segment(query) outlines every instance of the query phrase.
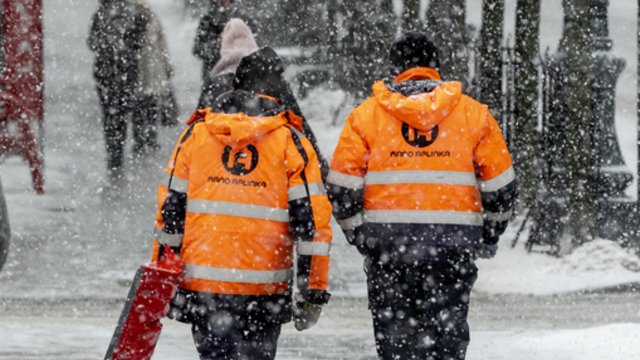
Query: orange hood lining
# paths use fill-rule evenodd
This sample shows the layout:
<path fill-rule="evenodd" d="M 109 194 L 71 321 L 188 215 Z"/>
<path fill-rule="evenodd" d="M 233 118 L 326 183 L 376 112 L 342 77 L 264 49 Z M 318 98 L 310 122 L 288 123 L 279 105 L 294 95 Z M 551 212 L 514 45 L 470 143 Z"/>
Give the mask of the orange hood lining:
<path fill-rule="evenodd" d="M 424 79 L 438 80 L 442 80 L 441 76 L 438 71 L 432 68 L 424 67 L 416 67 L 405 71 L 399 74 L 392 82 L 401 82 L 409 80 Z"/>

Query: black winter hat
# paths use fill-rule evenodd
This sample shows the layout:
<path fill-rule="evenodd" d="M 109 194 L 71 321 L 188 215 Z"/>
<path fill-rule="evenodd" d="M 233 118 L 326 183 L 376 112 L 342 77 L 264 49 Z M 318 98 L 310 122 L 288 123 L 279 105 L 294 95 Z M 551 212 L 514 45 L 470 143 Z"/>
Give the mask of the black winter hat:
<path fill-rule="evenodd" d="M 390 61 L 393 66 L 403 71 L 415 67 L 427 67 L 436 69 L 440 66 L 438 49 L 433 42 L 429 40 L 427 36 L 417 31 L 411 31 L 403 34 L 392 45 L 390 49 Z"/>
<path fill-rule="evenodd" d="M 272 88 L 281 84 L 276 84 L 284 71 L 284 66 L 281 60 L 273 49 L 269 47 L 264 47 L 242 58 L 235 73 L 232 86 L 236 89 L 240 89 L 258 92 L 260 93 L 264 91 L 264 88 Z"/>

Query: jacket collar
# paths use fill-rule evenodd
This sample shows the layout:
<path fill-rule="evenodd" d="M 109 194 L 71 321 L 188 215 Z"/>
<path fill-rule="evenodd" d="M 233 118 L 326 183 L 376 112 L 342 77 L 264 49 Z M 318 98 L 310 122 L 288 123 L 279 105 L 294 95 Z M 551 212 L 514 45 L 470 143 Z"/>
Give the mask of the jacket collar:
<path fill-rule="evenodd" d="M 392 82 L 401 82 L 409 80 L 423 79 L 438 80 L 442 80 L 442 79 L 438 71 L 432 68 L 424 67 L 414 67 L 399 74 Z"/>

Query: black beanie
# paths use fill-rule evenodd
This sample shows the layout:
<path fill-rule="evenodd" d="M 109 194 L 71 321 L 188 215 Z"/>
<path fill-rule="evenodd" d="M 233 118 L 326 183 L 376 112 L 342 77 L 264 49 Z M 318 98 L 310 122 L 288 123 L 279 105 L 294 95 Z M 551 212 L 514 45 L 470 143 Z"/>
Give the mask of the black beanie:
<path fill-rule="evenodd" d="M 401 71 L 407 70 L 414 67 L 427 67 L 436 69 L 440 66 L 438 50 L 432 41 L 429 40 L 426 35 L 416 31 L 412 31 L 402 34 L 392 45 L 390 51 L 390 64 Z"/>
<path fill-rule="evenodd" d="M 273 78 L 279 79 L 284 71 L 284 67 L 281 60 L 273 49 L 269 47 L 264 47 L 242 58 L 237 68 L 233 81 L 233 88 L 261 92 L 263 89 L 255 89 L 268 85 L 262 83 L 266 81 L 272 81 Z M 276 84 L 269 84 L 272 86 Z"/>

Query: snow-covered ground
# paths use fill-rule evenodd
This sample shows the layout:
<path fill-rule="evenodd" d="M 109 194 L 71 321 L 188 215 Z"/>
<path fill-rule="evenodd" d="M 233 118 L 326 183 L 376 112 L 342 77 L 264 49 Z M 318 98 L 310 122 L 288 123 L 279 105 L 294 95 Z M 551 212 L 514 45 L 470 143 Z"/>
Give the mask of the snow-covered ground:
<path fill-rule="evenodd" d="M 514 249 L 510 245 L 513 232 L 509 232 L 501 241 L 498 253 L 495 258 L 488 261 L 481 260 L 477 262 L 480 275 L 473 291 L 492 294 L 509 293 L 540 295 L 560 294 L 578 291 L 583 291 L 613 288 L 634 283 L 640 284 L 640 259 L 615 243 L 607 240 L 596 240 L 583 246 L 564 258 L 556 258 L 540 252 L 526 253 L 522 242 Z"/>
<path fill-rule="evenodd" d="M 45 3 L 46 52 L 46 196 L 36 196 L 31 191 L 27 168 L 19 158 L 10 158 L 0 164 L 14 235 L 8 263 L 0 276 L 2 293 L 12 297 L 62 297 L 85 296 L 118 298 L 124 295 L 127 283 L 138 264 L 145 261 L 149 252 L 156 183 L 162 179 L 162 171 L 180 128 L 161 129 L 162 149 L 157 156 L 141 160 L 129 159 L 127 166 L 128 184 L 117 199 L 106 196 L 104 186 L 104 149 L 99 109 L 91 75 L 93 56 L 85 45 L 90 16 L 96 6 L 95 2 L 61 1 Z M 640 281 L 640 273 L 611 263 L 621 260 L 621 253 L 606 253 L 608 267 L 594 268 L 578 264 L 593 259 L 595 255 L 587 253 L 559 260 L 542 254 L 527 254 L 521 245 L 512 250 L 508 245 L 514 233 L 513 225 L 504 237 L 499 254 L 493 261 L 480 261 L 481 275 L 476 290 L 482 292 L 548 294 Z M 163 22 L 176 72 L 174 82 L 184 118 L 195 106 L 200 86 L 199 63 L 190 53 L 196 22 L 182 12 L 179 1 L 157 0 L 151 3 Z M 316 131 L 325 154 L 330 157 L 341 130 L 331 122 L 344 116 L 339 107 L 344 97 L 343 92 L 317 88 L 300 103 Z M 346 245 L 338 230 L 335 242 L 332 281 L 334 292 L 343 295 L 365 295 L 361 261 L 356 251 Z M 634 68 L 635 47 L 631 46 L 630 31 L 620 33 L 619 29 L 632 30 L 635 19 L 627 2 L 611 2 L 612 35 L 616 44 L 627 44 L 613 50 L 626 57 L 630 69 Z M 557 33 L 546 33 L 556 25 L 561 14 L 556 3 L 543 1 L 543 43 L 551 45 L 557 41 Z M 629 81 L 621 81 L 618 104 L 632 104 L 635 96 Z M 635 131 L 629 121 L 620 126 L 620 134 L 626 136 Z M 623 143 L 626 157 L 632 159 L 635 148 Z M 476 4 L 471 1 L 469 12 L 472 23 L 474 18 Z M 513 8 L 513 1 L 507 1 L 507 16 Z M 520 274 L 527 274 L 527 282 L 521 281 Z M 507 21 L 508 30 L 513 21 Z"/>
<path fill-rule="evenodd" d="M 635 359 L 640 331 L 640 313 L 635 305 L 639 299 L 638 294 L 579 296 L 561 298 L 547 297 L 540 299 L 527 296 L 514 296 L 506 305 L 496 298 L 475 297 L 470 310 L 471 343 L 468 353 L 468 360 L 504 359 L 515 360 L 566 360 Z M 78 301 L 70 304 L 59 303 L 45 309 L 22 303 L 0 306 L 0 310 L 10 312 L 17 315 L 0 315 L 0 359 L 12 360 L 16 359 L 79 360 L 102 358 L 117 320 L 117 303 L 95 303 Z M 351 359 L 376 359 L 371 322 L 364 298 L 334 298 L 326 308 L 318 324 L 310 330 L 301 333 L 294 330 L 290 323 L 285 326 L 279 342 L 278 359 L 320 359 L 324 360 Z M 196 355 L 189 326 L 165 319 L 164 326 L 153 359 L 195 359 Z"/>
<path fill-rule="evenodd" d="M 102 357 L 117 318 L 117 309 L 98 315 L 105 307 L 100 301 L 123 300 L 135 269 L 148 258 L 155 204 L 155 188 L 180 128 L 161 129 L 163 147 L 159 154 L 144 160 L 129 159 L 127 165 L 128 184 L 118 197 L 106 196 L 104 186 L 104 147 L 99 108 L 91 76 L 92 56 L 85 44 L 91 14 L 96 7 L 97 1 L 54 0 L 44 2 L 46 38 L 46 195 L 33 195 L 26 165 L 16 157 L 0 163 L 0 170 L 11 218 L 13 237 L 8 261 L 0 275 L 0 305 L 24 301 L 29 304 L 19 311 L 0 312 L 0 359 L 85 359 Z M 522 242 L 512 250 L 510 244 L 515 232 L 517 221 L 502 239 L 498 256 L 490 261 L 479 261 L 480 275 L 471 300 L 479 306 L 471 313 L 473 337 L 468 359 L 632 359 L 640 342 L 639 312 L 633 306 L 620 308 L 618 317 L 599 316 L 597 321 L 565 324 L 556 321 L 551 329 L 546 318 L 557 319 L 572 308 L 568 305 L 556 309 L 546 296 L 586 290 L 640 282 L 638 261 L 611 242 L 597 241 L 562 259 L 539 253 L 526 254 Z M 354 249 L 348 246 L 335 227 L 331 281 L 332 293 L 353 301 L 346 310 L 337 305 L 328 308 L 322 322 L 310 332 L 299 335 L 289 328 L 284 333 L 279 358 L 360 359 L 373 358 L 371 327 L 362 298 L 365 294 L 362 260 Z M 622 149 L 631 171 L 635 172 L 636 155 L 635 80 L 635 26 L 637 7 L 632 1 L 613 0 L 610 9 L 612 36 L 615 42 L 614 53 L 627 59 L 627 68 L 620 79 L 616 121 Z M 197 23 L 183 14 L 178 0 L 151 0 L 151 4 L 162 20 L 175 66 L 174 83 L 184 119 L 196 104 L 200 85 L 200 64 L 190 53 Z M 326 155 L 330 157 L 341 129 L 331 125 L 345 94 L 317 88 L 301 105 L 317 134 Z M 158 359 L 194 358 L 194 353 L 187 327 L 168 321 L 157 354 Z M 543 0 L 543 46 L 556 47 L 562 20 L 561 1 Z M 67 317 L 67 311 L 36 315 L 40 307 L 50 308 L 73 299 L 98 299 L 98 306 L 81 309 Z M 507 321 L 485 326 L 500 317 L 500 311 L 517 314 L 522 303 L 541 312 L 516 326 Z M 481 1 L 469 1 L 469 21 L 477 23 Z M 506 0 L 506 11 L 512 19 L 515 0 Z M 637 297 L 631 297 L 629 303 L 638 305 Z M 590 312 L 587 302 L 580 311 Z M 489 305 L 481 305 L 490 297 Z M 514 25 L 508 18 L 507 27 Z"/>
<path fill-rule="evenodd" d="M 482 331 L 474 332 L 467 359 L 472 360 L 500 359 L 519 360 L 573 360 L 634 359 L 637 355 L 637 343 L 640 336 L 640 324 L 616 324 L 585 329 Z M 4 340 L 0 355 L 1 360 L 75 360 L 98 359 L 104 356 L 112 330 L 104 319 L 87 318 L 73 320 L 54 318 L 44 322 L 38 319 L 20 317 L 11 319 L 3 319 L 0 335 Z M 356 360 L 375 359 L 375 349 L 371 329 L 336 328 L 332 325 L 298 334 L 291 326 L 284 330 L 279 342 L 278 359 L 283 360 L 315 359 L 329 360 L 352 359 Z M 166 323 L 153 358 L 157 360 L 196 359 L 197 354 L 187 325 L 176 323 Z"/>

